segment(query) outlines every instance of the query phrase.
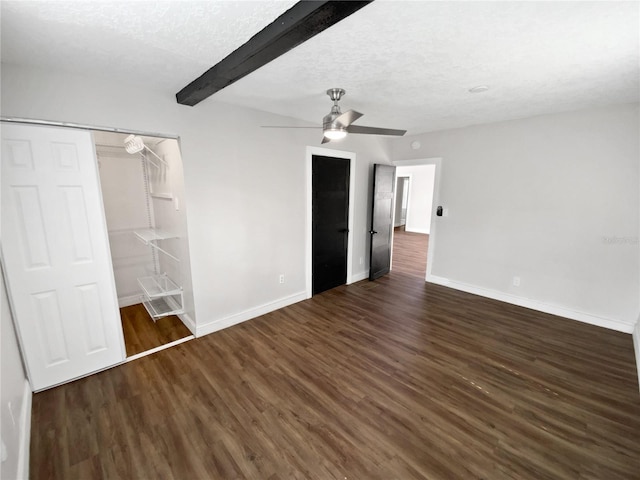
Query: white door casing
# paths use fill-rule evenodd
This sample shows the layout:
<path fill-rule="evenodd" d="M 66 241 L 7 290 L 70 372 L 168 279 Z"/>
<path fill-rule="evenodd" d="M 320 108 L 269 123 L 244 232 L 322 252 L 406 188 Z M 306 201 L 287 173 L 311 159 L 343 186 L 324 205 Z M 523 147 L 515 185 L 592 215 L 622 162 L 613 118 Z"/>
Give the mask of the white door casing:
<path fill-rule="evenodd" d="M 108 367 L 124 361 L 125 351 L 97 170 L 94 146 L 90 132 L 76 129 L 2 123 L 2 246 L 12 303 L 15 309 L 17 328 L 33 390 L 38 391 Z"/>

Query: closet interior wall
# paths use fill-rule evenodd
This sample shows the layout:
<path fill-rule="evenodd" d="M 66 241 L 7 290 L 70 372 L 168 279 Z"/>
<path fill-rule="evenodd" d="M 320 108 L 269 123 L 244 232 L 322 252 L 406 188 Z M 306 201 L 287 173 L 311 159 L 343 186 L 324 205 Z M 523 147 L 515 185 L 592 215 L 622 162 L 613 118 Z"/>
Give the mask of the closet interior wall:
<path fill-rule="evenodd" d="M 125 135 L 106 132 L 94 132 L 100 179 L 119 306 L 123 307 L 140 303 L 140 288 L 137 281 L 138 278 L 154 274 L 159 269 L 157 254 L 138 240 L 133 232 L 154 227 L 154 216 L 147 192 L 148 188 L 145 171 L 148 167 L 140 155 L 132 155 L 126 152 L 123 145 Z"/>

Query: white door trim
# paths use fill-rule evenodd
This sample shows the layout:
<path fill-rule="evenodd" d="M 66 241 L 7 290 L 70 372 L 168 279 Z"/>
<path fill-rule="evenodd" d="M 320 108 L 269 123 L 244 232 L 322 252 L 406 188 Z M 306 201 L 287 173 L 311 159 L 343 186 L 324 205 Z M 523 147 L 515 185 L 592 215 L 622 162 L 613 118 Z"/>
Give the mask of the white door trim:
<path fill-rule="evenodd" d="M 398 176 L 396 169 L 395 176 L 395 189 L 393 198 L 392 225 L 392 232 L 390 246 L 390 269 L 393 270 L 393 252 L 395 236 L 395 218 L 398 196 L 397 198 L 398 191 L 397 187 L 399 178 L 409 178 L 408 188 L 406 193 L 407 197 L 407 209 L 405 213 L 405 231 L 408 218 L 410 199 L 410 193 L 412 178 L 412 174 L 406 174 Z M 403 193 L 404 196 L 404 190 Z"/>
<path fill-rule="evenodd" d="M 401 178 L 408 178 L 409 180 L 407 189 L 406 193 L 407 197 L 407 208 L 405 214 L 405 227 L 407 218 L 408 220 L 408 216 L 410 205 L 410 193 L 412 181 L 412 173 L 406 174 L 398 175 L 396 170 L 396 190 L 394 196 L 394 210 L 393 215 L 394 229 L 395 227 L 395 213 L 397 206 L 397 199 L 398 201 L 397 192 L 398 194 L 397 188 L 398 180 Z M 403 194 L 404 196 L 404 189 Z"/>
<path fill-rule="evenodd" d="M 312 159 L 313 155 L 318 155 L 339 158 L 344 158 L 350 160 L 349 197 L 349 205 L 348 210 L 349 218 L 348 222 L 347 271 L 347 284 L 353 283 L 352 275 L 353 257 L 353 242 L 354 220 L 355 211 L 354 204 L 355 176 L 355 171 L 356 153 L 320 147 L 307 146 L 306 151 L 305 171 L 306 181 L 306 205 L 305 240 L 305 276 L 306 298 L 312 298 Z"/>
<path fill-rule="evenodd" d="M 433 157 L 431 158 L 392 161 L 393 165 L 399 167 L 406 166 L 435 165 L 435 175 L 431 219 L 428 250 L 427 255 L 426 281 L 432 281 L 432 271 L 434 254 L 436 246 L 437 232 L 437 223 L 436 218 L 437 206 L 442 204 L 440 197 L 440 187 L 442 172 L 442 157 Z"/>

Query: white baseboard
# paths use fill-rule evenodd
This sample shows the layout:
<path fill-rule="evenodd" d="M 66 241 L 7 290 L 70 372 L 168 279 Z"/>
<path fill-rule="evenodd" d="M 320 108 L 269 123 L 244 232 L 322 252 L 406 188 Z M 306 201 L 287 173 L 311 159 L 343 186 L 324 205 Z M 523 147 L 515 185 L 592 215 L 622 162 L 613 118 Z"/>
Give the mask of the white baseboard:
<path fill-rule="evenodd" d="M 551 305 L 538 301 L 509 294 L 450 280 L 446 278 L 432 275 L 428 275 L 426 281 L 432 283 L 488 298 L 546 313 L 551 314 L 626 333 L 632 333 L 634 326 L 623 321 L 601 317 L 559 306 Z"/>
<path fill-rule="evenodd" d="M 245 311 L 234 315 L 197 326 L 195 335 L 197 338 L 232 326 L 257 317 L 301 301 L 307 299 L 306 292 L 301 292 Z"/>
<path fill-rule="evenodd" d="M 122 308 L 141 303 L 141 294 L 136 294 L 138 295 L 135 295 L 119 298 L 118 299 L 119 308 Z"/>
<path fill-rule="evenodd" d="M 640 317 L 636 324 L 632 334 L 634 346 L 636 361 L 639 386 L 640 388 Z"/>
<path fill-rule="evenodd" d="M 17 472 L 17 479 L 22 480 L 27 480 L 29 477 L 29 461 L 31 429 L 32 397 L 32 390 L 28 380 L 25 380 L 23 393 L 22 406 L 20 414 L 19 433 L 19 454 Z"/>
<path fill-rule="evenodd" d="M 195 335 L 197 327 L 195 322 L 188 314 L 184 313 L 183 314 L 179 314 L 177 315 L 185 326 L 190 330 L 193 335 Z"/>
<path fill-rule="evenodd" d="M 428 234 L 430 233 L 430 231 L 426 229 L 410 228 L 406 226 L 405 227 L 405 232 L 411 233 Z"/>
<path fill-rule="evenodd" d="M 369 278 L 369 272 L 370 271 L 366 270 L 365 271 L 354 274 L 351 275 L 351 277 L 347 283 L 348 285 Z"/>

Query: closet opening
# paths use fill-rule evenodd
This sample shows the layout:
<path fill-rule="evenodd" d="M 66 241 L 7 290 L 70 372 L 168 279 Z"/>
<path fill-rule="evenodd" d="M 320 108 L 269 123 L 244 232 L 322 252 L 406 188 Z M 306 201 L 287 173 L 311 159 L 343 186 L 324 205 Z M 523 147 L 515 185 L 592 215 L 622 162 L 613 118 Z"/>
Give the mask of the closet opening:
<path fill-rule="evenodd" d="M 183 201 L 184 191 L 182 160 L 178 141 L 174 138 L 168 138 L 103 131 L 92 131 L 95 147 L 117 295 L 123 329 L 127 360 L 194 338 L 193 304 L 186 221 Z"/>

